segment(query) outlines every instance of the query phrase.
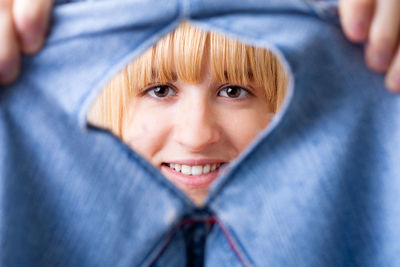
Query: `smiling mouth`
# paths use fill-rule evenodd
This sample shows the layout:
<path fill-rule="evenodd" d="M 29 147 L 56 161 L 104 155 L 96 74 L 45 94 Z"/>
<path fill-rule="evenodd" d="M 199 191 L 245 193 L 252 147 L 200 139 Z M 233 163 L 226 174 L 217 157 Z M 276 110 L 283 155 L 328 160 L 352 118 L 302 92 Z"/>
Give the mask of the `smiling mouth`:
<path fill-rule="evenodd" d="M 218 163 L 212 163 L 201 165 L 190 165 L 174 163 L 162 163 L 161 169 L 166 177 L 171 181 L 178 185 L 178 187 L 188 188 L 192 189 L 209 187 L 212 183 L 215 180 L 219 177 L 223 169 L 223 166 L 229 162 L 220 162 Z"/>
<path fill-rule="evenodd" d="M 195 176 L 198 175 L 203 175 L 211 173 L 217 171 L 219 171 L 219 168 L 224 165 L 228 163 L 226 162 L 222 162 L 218 163 L 200 165 L 192 165 L 194 166 L 189 165 L 173 163 L 162 163 L 163 166 L 167 166 L 168 167 L 176 172 L 181 173 L 185 175 Z"/>

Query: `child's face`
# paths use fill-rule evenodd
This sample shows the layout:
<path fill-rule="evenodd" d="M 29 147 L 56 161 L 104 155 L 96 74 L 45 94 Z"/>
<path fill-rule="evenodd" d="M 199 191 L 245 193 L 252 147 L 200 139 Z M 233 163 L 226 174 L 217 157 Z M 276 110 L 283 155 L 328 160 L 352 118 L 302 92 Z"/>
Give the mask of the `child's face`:
<path fill-rule="evenodd" d="M 223 84 L 217 83 L 211 73 L 208 65 L 203 65 L 202 70 L 201 81 L 197 84 L 188 84 L 179 80 L 165 84 L 155 84 L 147 86 L 142 92 L 134 96 L 123 122 L 122 138 L 131 147 L 146 158 L 163 173 L 163 175 L 185 193 L 197 204 L 201 204 L 205 199 L 211 184 L 218 176 L 221 171 L 220 165 L 234 160 L 269 122 L 271 109 L 264 96 L 264 89 L 256 84 L 251 83 L 245 87 L 241 87 L 230 84 Z"/>

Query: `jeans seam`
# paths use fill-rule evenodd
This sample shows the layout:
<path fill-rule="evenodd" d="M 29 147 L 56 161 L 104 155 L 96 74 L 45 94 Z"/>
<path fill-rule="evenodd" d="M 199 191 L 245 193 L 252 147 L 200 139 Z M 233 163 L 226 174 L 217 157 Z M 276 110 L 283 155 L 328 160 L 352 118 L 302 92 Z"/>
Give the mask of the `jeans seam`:
<path fill-rule="evenodd" d="M 248 258 L 242 250 L 238 244 L 238 243 L 234 238 L 229 231 L 218 218 L 216 218 L 216 222 L 218 226 L 227 240 L 229 246 L 242 265 L 242 266 L 247 267 L 253 266 Z"/>
<path fill-rule="evenodd" d="M 215 216 L 210 216 L 206 218 L 197 219 L 193 218 L 194 219 L 186 219 L 180 222 L 177 226 L 172 229 L 166 240 L 154 257 L 147 266 L 152 266 L 157 262 L 155 261 L 159 260 L 173 239 L 177 232 L 181 230 L 183 226 L 190 224 L 192 224 L 202 222 L 205 224 L 214 224 L 218 221 L 217 220 Z"/>

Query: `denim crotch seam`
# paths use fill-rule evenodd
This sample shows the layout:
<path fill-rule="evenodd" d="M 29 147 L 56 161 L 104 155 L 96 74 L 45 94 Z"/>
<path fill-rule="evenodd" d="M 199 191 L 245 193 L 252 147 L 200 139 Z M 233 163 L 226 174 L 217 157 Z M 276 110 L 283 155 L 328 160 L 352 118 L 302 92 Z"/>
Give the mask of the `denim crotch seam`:
<path fill-rule="evenodd" d="M 229 231 L 219 219 L 214 215 L 208 217 L 198 218 L 186 218 L 182 219 L 179 223 L 171 232 L 167 238 L 164 244 L 157 255 L 154 258 L 148 266 L 153 266 L 161 257 L 175 236 L 178 232 L 183 230 L 184 227 L 191 226 L 200 223 L 209 226 L 209 231 L 208 229 L 207 236 L 211 231 L 212 227 L 215 225 L 220 229 L 227 241 L 230 248 L 239 261 L 244 267 L 248 267 L 253 266 L 242 251 L 235 240 L 235 239 Z"/>

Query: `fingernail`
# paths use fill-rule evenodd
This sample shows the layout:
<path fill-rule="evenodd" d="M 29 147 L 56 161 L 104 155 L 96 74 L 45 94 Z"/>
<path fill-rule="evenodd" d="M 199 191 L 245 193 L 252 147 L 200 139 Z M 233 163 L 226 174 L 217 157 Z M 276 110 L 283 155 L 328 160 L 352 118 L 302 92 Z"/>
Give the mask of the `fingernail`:
<path fill-rule="evenodd" d="M 386 80 L 386 85 L 390 91 L 398 93 L 399 91 L 400 93 L 400 74 L 398 73 L 390 74 L 389 74 L 387 79 Z"/>
<path fill-rule="evenodd" d="M 351 29 L 352 33 L 358 38 L 364 38 L 366 34 L 367 28 L 367 23 L 364 21 L 359 21 L 352 24 Z"/>
<path fill-rule="evenodd" d="M 388 65 L 389 61 L 389 56 L 386 54 L 377 54 L 372 57 L 372 63 L 377 67 L 386 67 Z"/>
<path fill-rule="evenodd" d="M 388 68 L 391 58 L 391 54 L 385 51 L 374 51 L 370 49 L 369 48 L 368 55 L 368 59 L 369 65 L 373 68 L 378 71 L 384 71 Z"/>
<path fill-rule="evenodd" d="M 35 33 L 30 33 L 32 34 L 28 34 L 23 37 L 23 46 L 26 53 L 33 53 L 39 50 L 42 40 L 39 34 Z"/>
<path fill-rule="evenodd" d="M 5 67 L 0 66 L 0 83 L 7 84 L 5 83 L 9 83 L 12 81 L 16 78 L 17 72 L 15 68 L 16 67 L 10 66 L 3 66 Z"/>

